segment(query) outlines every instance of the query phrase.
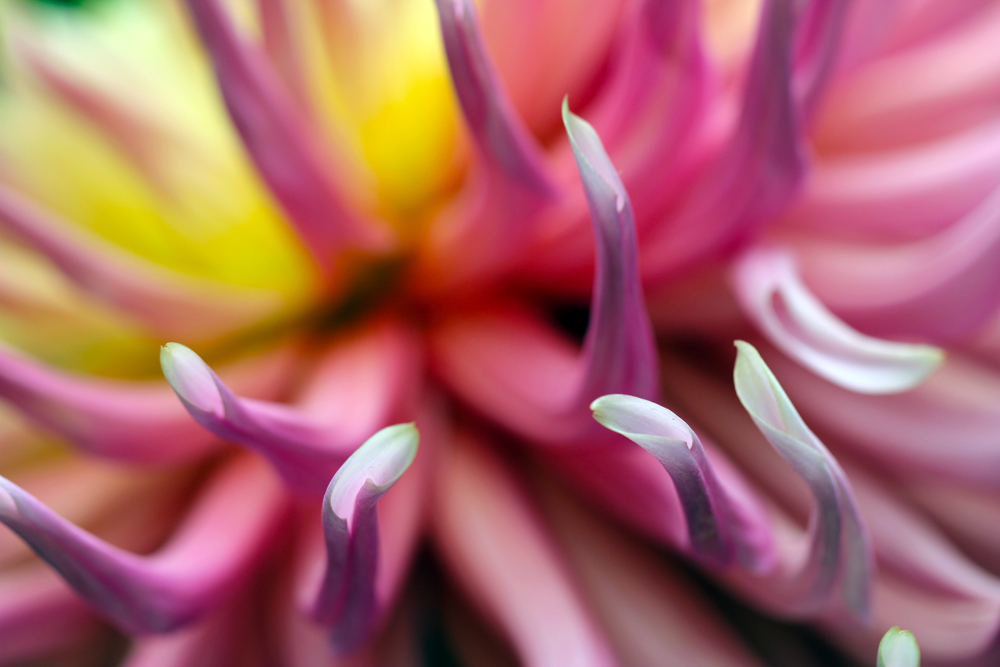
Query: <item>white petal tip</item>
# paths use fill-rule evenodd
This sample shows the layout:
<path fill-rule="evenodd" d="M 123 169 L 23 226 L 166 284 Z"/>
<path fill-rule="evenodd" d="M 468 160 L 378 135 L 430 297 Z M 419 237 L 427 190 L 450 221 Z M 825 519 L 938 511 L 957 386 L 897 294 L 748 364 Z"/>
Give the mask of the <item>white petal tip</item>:
<path fill-rule="evenodd" d="M 210 367 L 191 349 L 179 343 L 168 343 L 161 347 L 160 361 L 164 376 L 181 400 L 204 412 L 213 413 L 221 413 L 223 408 L 221 396 Z"/>
<path fill-rule="evenodd" d="M 901 630 L 898 626 L 890 629 L 884 636 L 880 643 L 878 653 L 878 667 L 919 667 L 920 661 L 920 651 L 912 632 Z"/>

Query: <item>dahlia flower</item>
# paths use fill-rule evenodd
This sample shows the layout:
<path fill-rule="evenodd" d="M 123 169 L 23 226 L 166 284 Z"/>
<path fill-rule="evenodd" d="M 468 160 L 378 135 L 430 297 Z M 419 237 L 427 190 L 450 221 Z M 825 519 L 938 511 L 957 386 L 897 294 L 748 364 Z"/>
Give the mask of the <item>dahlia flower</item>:
<path fill-rule="evenodd" d="M 864 665 L 995 664 L 1000 615 L 1000 559 L 998 473 L 1000 426 L 1000 146 L 998 129 L 1000 4 L 983 0 L 365 0 L 7 0 L 0 5 L 4 51 L 0 96 L 0 467 L 0 658 L 0 664 L 289 665 L 523 664 L 532 667 L 807 664 L 781 637 L 732 629 L 733 607 L 809 626 Z"/>

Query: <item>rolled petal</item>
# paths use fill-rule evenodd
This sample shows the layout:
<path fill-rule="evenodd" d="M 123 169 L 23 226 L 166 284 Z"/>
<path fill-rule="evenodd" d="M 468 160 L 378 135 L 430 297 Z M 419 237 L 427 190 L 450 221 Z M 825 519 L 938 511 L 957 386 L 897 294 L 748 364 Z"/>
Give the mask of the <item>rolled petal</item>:
<path fill-rule="evenodd" d="M 652 402 L 626 395 L 609 395 L 597 399 L 591 406 L 596 420 L 607 428 L 628 438 L 653 455 L 663 466 L 673 481 L 685 513 L 691 547 L 695 556 L 715 565 L 724 567 L 736 560 L 754 570 L 760 558 L 754 551 L 754 545 L 740 533 L 747 527 L 738 525 L 736 514 L 731 506 L 733 501 L 720 482 L 697 435 L 686 423 L 669 410 Z"/>
<path fill-rule="evenodd" d="M 960 342 L 968 339 L 994 316 L 1000 306 L 1000 240 L 1000 189 L 996 189 L 970 213 L 942 231 L 920 240 L 887 247 L 807 241 L 800 244 L 805 280 L 829 307 L 850 322 L 874 335 L 901 336 L 948 342 Z"/>
<path fill-rule="evenodd" d="M 363 330 L 355 337 L 336 343 L 320 362 L 315 375 L 297 405 L 261 401 L 237 396 L 194 351 L 178 343 L 169 343 L 161 349 L 161 364 L 165 376 L 183 405 L 198 424 L 219 437 L 242 444 L 266 457 L 295 493 L 320 495 L 338 468 L 356 447 L 387 421 L 390 411 L 398 407 L 404 391 L 410 389 L 416 366 L 414 343 L 405 331 L 390 325 Z"/>
<path fill-rule="evenodd" d="M 0 397 L 14 404 L 32 421 L 65 437 L 87 452 L 104 457 L 141 464 L 162 464 L 177 463 L 199 457 L 215 447 L 215 439 L 193 425 L 167 385 L 155 382 L 122 381 L 80 377 L 52 369 L 18 355 L 0 345 Z M 254 360 L 232 376 L 239 387 L 251 394 L 272 395 L 288 359 L 278 355 Z"/>
<path fill-rule="evenodd" d="M 568 99 L 563 100 L 563 118 L 591 212 L 597 252 L 590 322 L 584 342 L 583 361 L 585 372 L 579 391 L 579 401 L 588 404 L 593 398 L 614 388 L 613 392 L 653 398 L 658 394 L 657 355 L 639 278 L 637 242 L 631 204 L 622 182 L 593 127 L 568 109 Z"/>
<path fill-rule="evenodd" d="M 413 461 L 417 453 L 419 434 L 413 424 L 400 424 L 383 429 L 374 435 L 350 456 L 331 481 L 324 498 L 323 523 L 327 552 L 326 571 L 312 610 L 312 617 L 329 628 L 331 641 L 336 652 L 343 654 L 348 653 L 365 642 L 376 627 L 381 613 L 376 600 L 376 578 L 379 559 L 379 529 L 377 511 L 377 502 L 400 478 Z"/>
<path fill-rule="evenodd" d="M 277 312 L 283 306 L 281 294 L 259 289 L 239 288 L 174 272 L 121 249 L 39 207 L 6 186 L 0 185 L 0 228 L 45 256 L 71 281 L 84 292 L 119 309 L 148 328 L 154 334 L 166 337 L 181 337 L 196 340 L 206 340 L 254 323 Z"/>
<path fill-rule="evenodd" d="M 808 559 L 795 584 L 803 608 L 822 608 L 828 605 L 835 586 L 840 586 L 843 598 L 851 612 L 863 619 L 870 616 L 873 558 L 870 542 L 847 478 L 834 458 L 805 424 L 770 370 L 753 347 L 742 341 L 737 341 L 738 356 L 734 372 L 736 391 L 740 401 L 766 439 L 806 482 L 815 499 L 816 506 L 810 521 L 810 544 Z"/>
<path fill-rule="evenodd" d="M 435 0 L 437 7 L 447 56 L 455 90 L 471 133 L 485 160 L 498 172 L 495 176 L 510 179 L 540 197 L 547 198 L 555 194 L 555 186 L 545 169 L 543 156 L 539 145 L 526 128 L 509 100 L 489 55 L 480 29 L 477 10 L 471 0 Z"/>
<path fill-rule="evenodd" d="M 833 70 L 840 49 L 848 11 L 852 3 L 847 0 L 814 0 L 807 4 L 800 22 L 798 43 L 793 66 L 793 89 L 803 119 L 808 122 L 815 110 L 818 101 Z"/>
<path fill-rule="evenodd" d="M 512 643 L 521 663 L 527 667 L 609 667 L 617 663 L 605 638 L 592 618 L 556 548 L 543 527 L 534 507 L 518 486 L 512 472 L 493 450 L 462 435 L 447 452 L 442 452 L 433 517 L 434 540 L 446 564 L 473 601 Z"/>
<path fill-rule="evenodd" d="M 364 220 L 353 213 L 330 176 L 333 164 L 317 148 L 321 135 L 313 130 L 290 96 L 264 53 L 241 38 L 220 0 L 188 0 L 188 6 L 214 65 L 222 94 L 231 117 L 262 177 L 286 212 L 295 228 L 321 267 L 329 268 L 333 253 L 342 247 L 383 248 L 387 245 L 387 232 L 373 221 Z"/>
<path fill-rule="evenodd" d="M 740 116 L 728 141 L 678 211 L 664 220 L 643 244 L 644 276 L 660 282 L 684 269 L 726 253 L 754 236 L 763 224 L 771 221 L 788 203 L 798 189 L 805 170 L 803 129 L 792 85 L 792 67 L 794 24 L 792 3 L 781 0 L 765 0 L 754 52 L 747 77 Z"/>
<path fill-rule="evenodd" d="M 572 346 L 531 312 L 504 304 L 450 318 L 438 327 L 432 340 L 442 375 L 460 394 L 479 409 L 518 432 L 541 442 L 566 443 L 599 433 L 589 415 L 588 404 L 604 393 L 626 393 L 652 399 L 658 394 L 657 354 L 639 280 L 634 222 L 628 196 L 594 129 L 584 120 L 572 114 L 564 102 L 564 120 L 590 207 L 597 247 L 597 268 L 594 281 L 590 322 L 581 354 L 575 358 Z"/>
<path fill-rule="evenodd" d="M 216 474 L 170 542 L 155 554 L 143 556 L 120 550 L 60 518 L 39 501 L 4 478 L 0 478 L 0 520 L 17 533 L 73 587 L 81 597 L 119 627 L 130 633 L 168 632 L 189 623 L 221 603 L 238 587 L 268 545 L 287 506 L 281 486 L 261 462 L 247 456 L 228 464 Z M 224 539 L 220 539 L 219 526 L 225 526 Z"/>
<path fill-rule="evenodd" d="M 880 642 L 878 653 L 878 667 L 920 667 L 920 651 L 912 632 L 902 630 L 897 626 L 890 629 Z"/>
<path fill-rule="evenodd" d="M 945 353 L 936 347 L 890 342 L 866 336 L 851 328 L 827 310 L 800 280 L 794 258 L 788 251 L 757 247 L 743 254 L 734 265 L 731 276 L 732 287 L 744 312 L 778 348 L 817 374 L 845 388 L 861 393 L 876 394 L 906 391 L 920 383 L 942 363 Z"/>

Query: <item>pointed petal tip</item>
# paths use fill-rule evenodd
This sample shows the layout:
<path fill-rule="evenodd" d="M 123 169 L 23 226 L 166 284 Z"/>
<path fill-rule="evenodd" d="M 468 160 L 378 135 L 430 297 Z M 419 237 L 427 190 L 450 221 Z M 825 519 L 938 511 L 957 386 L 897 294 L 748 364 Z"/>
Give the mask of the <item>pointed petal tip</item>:
<path fill-rule="evenodd" d="M 191 349 L 181 344 L 171 342 L 161 347 L 160 355 L 161 367 L 165 377 L 182 402 L 206 413 L 218 414 L 223 411 L 223 402 L 212 371 L 208 365 Z"/>
<path fill-rule="evenodd" d="M 886 633 L 880 643 L 878 653 L 878 667 L 920 667 L 920 649 L 911 631 L 903 631 L 896 625 Z"/>
<path fill-rule="evenodd" d="M 341 467 L 331 481 L 327 493 L 327 502 L 334 513 L 343 520 L 351 520 L 360 488 L 367 486 L 374 495 L 380 496 L 395 484 L 415 459 L 419 444 L 419 432 L 413 422 L 386 427 L 376 433 L 358 448 Z"/>
<path fill-rule="evenodd" d="M 623 212 L 628 202 L 627 193 L 616 168 L 604 148 L 603 143 L 594 127 L 588 121 L 570 111 L 567 95 L 562 102 L 562 116 L 569 140 L 582 177 L 586 186 L 594 187 L 599 183 L 613 192 L 615 209 L 619 213 Z"/>

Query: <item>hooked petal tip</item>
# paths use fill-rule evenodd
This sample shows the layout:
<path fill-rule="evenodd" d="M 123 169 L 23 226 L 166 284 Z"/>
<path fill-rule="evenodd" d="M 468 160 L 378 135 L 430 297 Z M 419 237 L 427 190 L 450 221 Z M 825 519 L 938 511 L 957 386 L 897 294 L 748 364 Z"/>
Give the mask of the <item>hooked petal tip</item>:
<path fill-rule="evenodd" d="M 163 372 L 165 377 L 180 399 L 185 403 L 207 413 L 220 414 L 224 410 L 222 398 L 216 383 L 214 373 L 208 365 L 191 349 L 181 344 L 171 342 L 161 347 L 160 359 Z"/>
<path fill-rule="evenodd" d="M 409 467 L 416 455 L 419 443 L 419 432 L 413 422 L 389 426 L 379 431 L 359 447 L 346 461 L 331 481 L 327 494 L 330 507 L 339 518 L 350 521 L 352 516 L 357 494 L 367 483 L 372 492 L 379 496 L 392 487 Z"/>

